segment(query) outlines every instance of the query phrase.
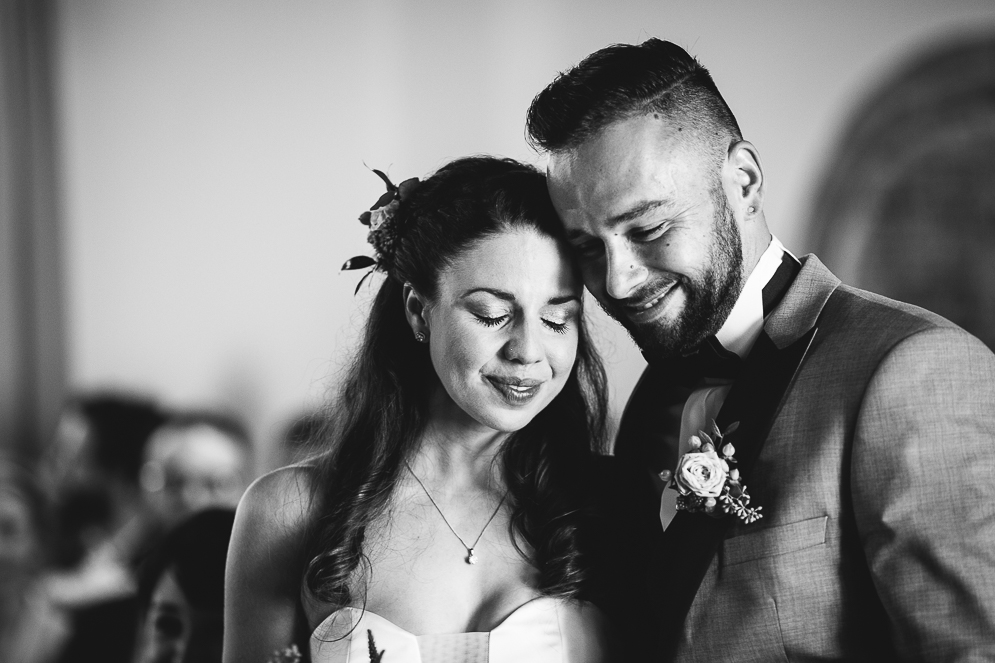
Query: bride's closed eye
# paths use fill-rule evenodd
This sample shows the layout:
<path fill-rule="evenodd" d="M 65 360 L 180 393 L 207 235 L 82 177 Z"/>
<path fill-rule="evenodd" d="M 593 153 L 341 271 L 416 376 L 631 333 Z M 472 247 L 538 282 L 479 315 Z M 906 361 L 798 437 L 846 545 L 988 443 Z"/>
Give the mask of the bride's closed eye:
<path fill-rule="evenodd" d="M 563 315 L 561 316 L 543 316 L 541 319 L 543 324 L 554 332 L 563 334 L 567 332 L 570 326 L 570 315 Z M 489 316 L 475 313 L 474 316 L 478 322 L 486 327 L 495 327 L 501 325 L 511 317 L 507 314 L 496 316 Z"/>
<path fill-rule="evenodd" d="M 543 319 L 543 323 L 553 331 L 560 334 L 564 334 L 568 331 L 569 325 L 566 321 L 562 322 L 558 322 L 544 318 Z"/>
<path fill-rule="evenodd" d="M 556 333 L 564 334 L 571 328 L 571 324 L 578 313 L 572 307 L 566 306 L 564 307 L 558 307 L 551 310 L 544 311 L 541 315 L 541 319 L 544 325 Z"/>
<path fill-rule="evenodd" d="M 479 314 L 474 314 L 475 318 L 482 324 L 487 327 L 494 327 L 499 325 L 506 321 L 509 317 L 507 314 L 494 317 L 491 317 Z"/>

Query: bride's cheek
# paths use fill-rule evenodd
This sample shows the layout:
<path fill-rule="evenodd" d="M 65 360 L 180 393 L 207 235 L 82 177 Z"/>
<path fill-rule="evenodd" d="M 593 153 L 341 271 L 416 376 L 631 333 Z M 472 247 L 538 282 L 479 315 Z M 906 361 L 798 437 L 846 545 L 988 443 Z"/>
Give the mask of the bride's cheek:
<path fill-rule="evenodd" d="M 550 385 L 552 388 L 550 391 L 550 398 L 554 397 L 561 392 L 566 383 L 572 369 L 572 355 L 562 354 L 556 357 L 549 357 L 551 377 Z"/>
<path fill-rule="evenodd" d="M 576 360 L 578 345 L 578 336 L 574 334 L 568 339 L 564 339 L 564 341 L 557 349 L 555 356 L 553 368 L 554 376 L 558 374 L 564 381 L 571 371 Z"/>

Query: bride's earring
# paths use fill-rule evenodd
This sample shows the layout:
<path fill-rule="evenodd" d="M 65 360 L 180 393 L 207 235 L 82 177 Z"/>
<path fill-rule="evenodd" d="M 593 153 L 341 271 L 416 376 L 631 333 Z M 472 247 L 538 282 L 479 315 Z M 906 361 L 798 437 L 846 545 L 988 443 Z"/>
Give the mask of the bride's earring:
<path fill-rule="evenodd" d="M 414 336 L 416 341 L 420 343 L 423 343 L 427 341 L 427 337 L 424 333 L 419 331 L 420 332 L 415 332 Z"/>

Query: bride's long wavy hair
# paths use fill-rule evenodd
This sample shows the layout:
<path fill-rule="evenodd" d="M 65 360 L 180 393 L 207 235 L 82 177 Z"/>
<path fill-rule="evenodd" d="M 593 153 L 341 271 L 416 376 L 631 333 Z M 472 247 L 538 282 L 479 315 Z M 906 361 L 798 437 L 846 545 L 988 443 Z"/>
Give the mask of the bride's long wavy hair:
<path fill-rule="evenodd" d="M 310 599 L 342 607 L 353 603 L 350 582 L 356 569 L 365 562 L 363 545 L 367 524 L 385 512 L 407 459 L 413 454 L 427 418 L 429 397 L 440 384 L 426 346 L 416 341 L 405 317 L 401 287 L 407 282 L 430 300 L 436 296 L 439 274 L 463 252 L 482 239 L 512 228 L 529 228 L 558 239 L 564 235 L 547 193 L 544 175 L 532 167 L 507 159 L 468 157 L 447 164 L 403 198 L 396 212 L 397 235 L 385 278 L 373 302 L 360 345 L 328 415 L 333 424 L 323 436 L 326 450 L 315 458 L 314 514 L 306 544 L 303 588 Z M 582 541 L 584 512 L 583 486 L 592 452 L 602 451 L 606 440 L 606 383 L 604 370 L 581 319 L 576 362 L 560 394 L 524 428 L 508 437 L 500 454 L 512 509 L 511 530 L 516 547 L 539 571 L 539 590 L 546 595 L 575 596 L 582 593 L 586 570 Z"/>

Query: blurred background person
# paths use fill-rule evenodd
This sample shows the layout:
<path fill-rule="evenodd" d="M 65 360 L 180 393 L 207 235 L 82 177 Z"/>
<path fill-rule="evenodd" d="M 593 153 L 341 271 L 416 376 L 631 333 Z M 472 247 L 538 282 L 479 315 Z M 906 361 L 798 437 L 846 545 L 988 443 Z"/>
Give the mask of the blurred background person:
<path fill-rule="evenodd" d="M 149 527 L 138 479 L 149 435 L 166 420 L 162 410 L 153 400 L 129 394 L 98 394 L 75 397 L 66 406 L 45 459 L 43 475 L 56 498 L 57 518 L 56 560 L 59 566 L 48 576 L 46 583 L 54 600 L 70 613 L 72 634 L 60 661 L 97 660 L 108 662 L 129 660 L 133 646 L 136 600 L 135 568 L 148 540 Z"/>
<path fill-rule="evenodd" d="M 170 412 L 148 399 L 117 394 L 79 397 L 66 408 L 48 457 L 48 476 L 59 498 L 60 544 L 57 549 L 63 567 L 49 578 L 52 595 L 71 615 L 72 635 L 60 660 L 131 661 L 138 618 L 137 567 L 157 547 L 164 534 L 196 512 L 216 505 L 234 508 L 251 478 L 252 448 L 244 426 L 233 417 L 205 410 Z"/>
<path fill-rule="evenodd" d="M 99 394 L 76 397 L 66 406 L 60 420 L 55 438 L 48 449 L 44 475 L 56 498 L 58 525 L 57 560 L 66 571 L 58 585 L 58 592 L 66 603 L 82 604 L 133 592 L 130 569 L 135 563 L 142 536 L 142 499 L 138 477 L 149 435 L 166 419 L 158 406 L 150 399 L 124 394 Z"/>
<path fill-rule="evenodd" d="M 134 663 L 221 663 L 224 579 L 226 556 L 234 518 L 233 509 L 213 508 L 196 513 L 169 532 L 150 554 L 141 569 L 139 584 L 139 605 L 140 619 Z"/>
<path fill-rule="evenodd" d="M 995 350 L 995 161 L 990 157 L 995 150 L 995 33 L 945 44 L 918 57 L 887 80 L 858 107 L 827 165 L 811 218 L 814 250 L 844 282 L 926 308 L 954 321 Z"/>
<path fill-rule="evenodd" d="M 51 526 L 49 506 L 45 496 L 27 468 L 10 458 L 0 456 L 0 661 L 14 663 L 49 663 L 55 659 L 69 634 L 69 623 L 65 614 L 52 602 L 42 578 L 49 558 Z"/>
<path fill-rule="evenodd" d="M 251 442 L 245 426 L 233 416 L 210 411 L 192 411 L 175 414 L 153 432 L 145 452 L 141 472 L 141 485 L 154 531 L 164 532 L 198 511 L 210 507 L 235 507 L 252 478 L 253 455 Z"/>

